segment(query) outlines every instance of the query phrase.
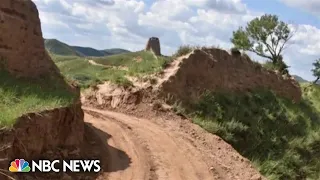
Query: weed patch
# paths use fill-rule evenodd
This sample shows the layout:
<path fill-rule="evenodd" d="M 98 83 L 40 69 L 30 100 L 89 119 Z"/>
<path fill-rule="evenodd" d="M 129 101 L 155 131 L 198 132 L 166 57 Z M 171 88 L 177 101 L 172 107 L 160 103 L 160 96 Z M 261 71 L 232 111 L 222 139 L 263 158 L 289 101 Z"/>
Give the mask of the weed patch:
<path fill-rule="evenodd" d="M 33 80 L 14 77 L 4 70 L 0 70 L 0 127 L 8 127 L 12 126 L 17 118 L 25 114 L 33 112 L 37 112 L 70 105 L 74 101 L 75 95 L 68 91 L 64 84 L 57 81 L 53 78 L 49 77 L 41 77 L 37 80 Z"/>
<path fill-rule="evenodd" d="M 170 57 L 156 56 L 151 52 L 141 51 L 139 52 L 129 53 L 97 58 L 91 58 L 97 63 L 111 67 L 106 67 L 95 65 L 90 64 L 86 58 L 79 57 L 75 56 L 62 56 L 52 55 L 52 57 L 62 73 L 68 80 L 75 81 L 83 88 L 96 85 L 104 81 L 110 81 L 117 84 L 127 87 L 132 86 L 132 83 L 124 76 L 128 75 L 133 76 L 138 76 L 155 73 L 161 71 L 170 61 Z M 117 69 L 120 65 L 129 68 L 126 70 Z"/>
<path fill-rule="evenodd" d="M 193 121 L 201 126 L 208 131 L 218 135 L 229 143 L 244 156 L 255 162 L 262 173 L 272 179 L 320 179 L 320 130 L 320 88 L 316 86 L 303 85 L 304 99 L 300 104 L 294 104 L 288 100 L 277 96 L 271 92 L 262 90 L 251 93 L 236 94 L 218 93 L 205 93 L 200 101 L 192 107 L 192 112 Z"/>
<path fill-rule="evenodd" d="M 91 64 L 84 58 L 73 56 L 74 57 L 57 56 L 53 56 L 53 58 L 55 62 L 59 68 L 61 72 L 68 80 L 77 82 L 78 83 L 80 87 L 85 88 L 99 84 L 104 81 L 110 81 L 118 84 L 120 83 L 127 82 L 125 76 L 126 72 L 122 70 L 113 69 L 100 66 L 96 66 Z"/>
<path fill-rule="evenodd" d="M 174 53 L 173 57 L 178 57 L 186 55 L 189 53 L 190 53 L 195 49 L 196 49 L 198 48 L 190 45 L 182 45 L 182 47 L 181 45 L 175 53 Z"/>

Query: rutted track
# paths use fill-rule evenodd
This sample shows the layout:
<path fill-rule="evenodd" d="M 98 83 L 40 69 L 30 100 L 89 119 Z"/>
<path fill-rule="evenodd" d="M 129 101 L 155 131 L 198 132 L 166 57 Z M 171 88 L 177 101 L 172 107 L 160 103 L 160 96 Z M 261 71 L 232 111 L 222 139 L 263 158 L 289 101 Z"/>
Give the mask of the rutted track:
<path fill-rule="evenodd" d="M 92 124 L 96 128 L 111 135 L 111 138 L 105 140 L 103 136 L 99 138 L 113 148 L 108 150 L 108 172 L 102 175 L 101 178 L 106 178 L 112 180 L 185 180 L 237 179 L 241 180 L 260 179 L 259 173 L 251 166 L 249 161 L 240 156 L 233 148 L 218 137 L 205 132 L 200 128 L 187 121 L 182 122 L 158 120 L 157 121 L 138 118 L 114 112 L 89 108 L 84 108 L 86 113 L 85 117 L 85 121 Z M 113 150 L 115 148 L 124 151 L 126 155 L 120 154 Z"/>

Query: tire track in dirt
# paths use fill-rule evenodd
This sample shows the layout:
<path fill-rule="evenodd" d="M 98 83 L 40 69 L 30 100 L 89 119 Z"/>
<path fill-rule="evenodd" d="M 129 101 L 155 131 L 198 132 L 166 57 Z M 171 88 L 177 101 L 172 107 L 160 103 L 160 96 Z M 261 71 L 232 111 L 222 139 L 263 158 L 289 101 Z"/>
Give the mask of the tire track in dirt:
<path fill-rule="evenodd" d="M 217 159 L 209 150 L 206 146 L 196 141 L 191 135 L 177 129 L 175 122 L 162 124 L 157 123 L 152 120 L 137 118 L 119 113 L 85 107 L 85 121 L 90 123 L 95 127 L 113 136 L 108 140 L 103 141 L 109 145 L 126 152 L 130 159 L 130 166 L 120 171 L 111 171 L 114 169 L 119 169 L 129 163 L 117 154 L 109 151 L 108 158 L 108 164 L 109 166 L 108 173 L 101 175 L 111 180 L 158 180 L 189 180 L 240 179 L 250 179 L 256 172 L 251 168 L 247 167 L 247 171 L 242 167 L 244 163 L 239 163 L 235 170 L 229 168 L 224 163 L 224 159 Z M 224 158 L 229 162 L 228 158 L 229 153 L 225 153 Z"/>
<path fill-rule="evenodd" d="M 107 139 L 103 139 L 104 137 L 100 135 L 101 142 L 108 144 L 107 147 L 111 146 L 112 147 L 123 150 L 128 154 L 130 159 L 125 158 L 125 155 L 117 153 L 120 151 L 115 151 L 115 149 L 108 148 L 108 154 L 106 155 L 108 159 L 108 174 L 105 174 L 102 176 L 112 180 L 137 179 L 142 179 L 140 180 L 148 179 L 148 177 L 152 176 L 152 173 L 147 171 L 141 171 L 141 169 L 151 169 L 151 165 L 149 155 L 147 149 L 142 142 L 137 139 L 135 134 L 131 131 L 131 127 L 118 122 L 110 118 L 106 118 L 100 114 L 90 112 L 91 115 L 85 113 L 86 122 L 90 123 L 97 128 L 102 131 L 111 134 L 111 138 Z M 99 177 L 103 180 L 105 178 Z M 129 168 L 125 168 L 128 166 L 129 164 Z"/>

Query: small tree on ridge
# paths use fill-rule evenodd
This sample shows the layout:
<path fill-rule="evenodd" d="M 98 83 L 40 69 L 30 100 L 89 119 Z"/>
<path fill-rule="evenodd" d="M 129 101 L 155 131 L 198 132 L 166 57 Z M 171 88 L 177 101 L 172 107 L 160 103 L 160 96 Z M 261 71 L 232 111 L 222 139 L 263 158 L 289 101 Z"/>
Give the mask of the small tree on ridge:
<path fill-rule="evenodd" d="M 316 80 L 314 82 L 315 85 L 319 80 L 320 78 L 320 59 L 319 59 L 317 60 L 313 63 L 314 67 L 314 69 L 312 69 L 313 74 L 316 78 Z"/>
<path fill-rule="evenodd" d="M 276 66 L 280 64 L 284 64 L 282 57 L 282 53 L 288 43 L 288 41 L 292 38 L 293 34 L 290 29 L 288 25 L 284 22 L 279 20 L 278 17 L 279 16 L 266 14 L 256 18 L 249 22 L 245 28 L 241 27 L 240 26 L 238 30 L 233 32 L 233 36 L 231 40 L 235 47 L 241 50 L 250 51 L 262 57 L 269 59 Z M 284 71 L 284 69 L 280 69 L 278 70 Z M 281 68 L 286 67 L 285 65 Z"/>

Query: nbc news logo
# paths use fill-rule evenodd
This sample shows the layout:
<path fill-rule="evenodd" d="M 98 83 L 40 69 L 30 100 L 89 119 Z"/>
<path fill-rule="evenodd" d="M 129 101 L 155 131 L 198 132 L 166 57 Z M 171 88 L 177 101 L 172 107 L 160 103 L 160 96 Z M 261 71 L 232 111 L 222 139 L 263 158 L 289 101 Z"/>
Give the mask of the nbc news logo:
<path fill-rule="evenodd" d="M 11 162 L 9 169 L 10 172 L 41 172 L 61 172 L 61 169 L 58 167 L 62 167 L 62 172 L 96 172 L 96 173 L 100 171 L 101 169 L 100 164 L 100 160 L 74 160 L 64 161 L 64 159 L 61 163 L 60 160 L 52 160 L 54 161 L 46 160 L 32 161 L 31 164 L 31 169 L 29 163 L 23 159 L 15 159 L 15 160 Z"/>

